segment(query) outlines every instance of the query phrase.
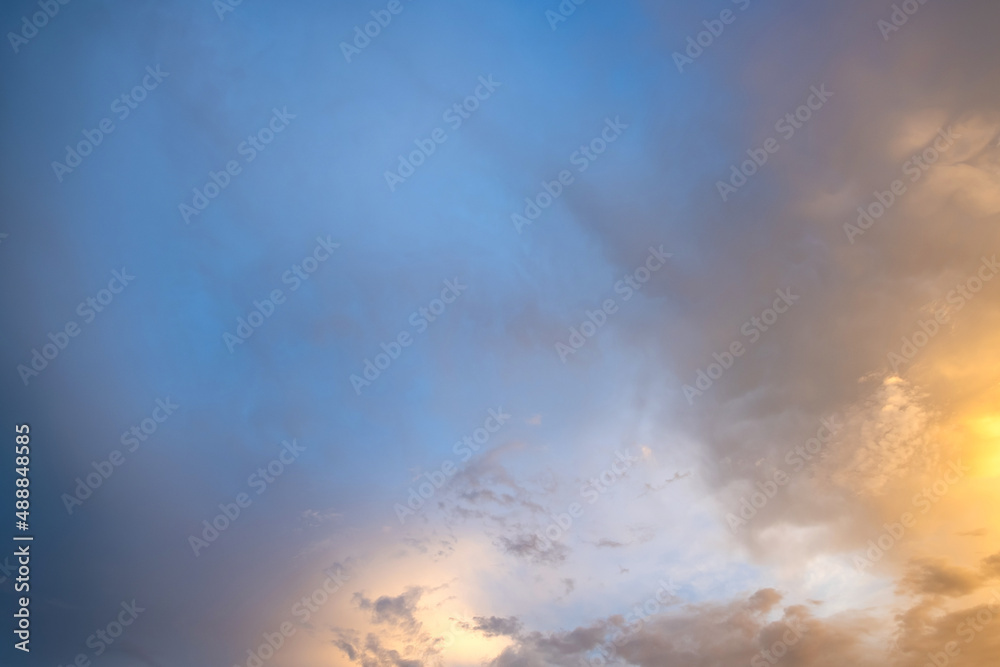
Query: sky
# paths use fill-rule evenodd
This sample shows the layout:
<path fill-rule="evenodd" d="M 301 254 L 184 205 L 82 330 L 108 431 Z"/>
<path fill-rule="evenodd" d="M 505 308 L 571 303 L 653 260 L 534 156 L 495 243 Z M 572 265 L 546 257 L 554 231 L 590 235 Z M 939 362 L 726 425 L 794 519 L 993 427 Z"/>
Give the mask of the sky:
<path fill-rule="evenodd" d="M 829 3 L 621 0 L 293 2 L 12 0 L 3 9 L 0 261 L 3 307 L 0 354 L 3 504 L 28 487 L 27 527 L 8 514 L 0 557 L 4 665 L 143 667 L 541 667 L 546 666 L 781 667 L 987 667 L 1000 661 L 1000 358 L 996 338 L 1000 314 L 1000 91 L 996 69 L 1000 5 L 983 0 Z M 30 544 L 30 578 L 19 588 L 16 550 Z M 30 609 L 30 637 L 16 635 L 19 608 Z M 27 430 L 29 472 L 14 450 Z"/>

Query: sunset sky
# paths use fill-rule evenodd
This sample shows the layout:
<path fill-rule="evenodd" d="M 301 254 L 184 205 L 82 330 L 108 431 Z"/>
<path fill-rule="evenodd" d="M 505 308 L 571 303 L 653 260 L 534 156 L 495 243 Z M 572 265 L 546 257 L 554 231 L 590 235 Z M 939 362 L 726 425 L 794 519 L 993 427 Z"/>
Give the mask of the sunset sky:
<path fill-rule="evenodd" d="M 14 0 L 0 10 L 4 29 L 0 249 L 4 306 L 0 414 L 12 444 L 14 424 L 31 424 L 32 653 L 17 651 L 7 621 L 0 664 L 127 667 L 528 667 L 606 665 L 645 667 L 987 667 L 1000 664 L 1000 352 L 1000 4 L 986 0 L 841 3 L 622 0 L 291 2 L 53 0 L 41 28 L 30 22 L 47 2 Z M 8 620 L 18 597 L 1 549 L 0 600 Z M 14 444 L 1 459 L 0 497 L 13 504 Z M 116 638 L 99 638 L 127 609 L 141 609 Z"/>

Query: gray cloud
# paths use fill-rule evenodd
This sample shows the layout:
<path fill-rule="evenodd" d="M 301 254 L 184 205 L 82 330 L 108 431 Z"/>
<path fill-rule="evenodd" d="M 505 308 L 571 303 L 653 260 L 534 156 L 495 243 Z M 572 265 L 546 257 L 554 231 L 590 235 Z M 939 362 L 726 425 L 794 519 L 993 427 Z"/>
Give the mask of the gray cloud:
<path fill-rule="evenodd" d="M 515 617 L 500 618 L 502 617 L 490 616 L 492 617 L 473 617 L 476 624 L 474 629 L 489 637 L 496 636 L 516 636 L 522 627 L 521 621 Z"/>
<path fill-rule="evenodd" d="M 403 628 L 413 631 L 420 629 L 420 623 L 414 616 L 423 591 L 421 587 L 411 587 L 397 597 L 381 596 L 373 601 L 360 593 L 354 593 L 354 600 L 360 609 L 371 612 L 372 623 L 385 624 L 405 627 Z"/>

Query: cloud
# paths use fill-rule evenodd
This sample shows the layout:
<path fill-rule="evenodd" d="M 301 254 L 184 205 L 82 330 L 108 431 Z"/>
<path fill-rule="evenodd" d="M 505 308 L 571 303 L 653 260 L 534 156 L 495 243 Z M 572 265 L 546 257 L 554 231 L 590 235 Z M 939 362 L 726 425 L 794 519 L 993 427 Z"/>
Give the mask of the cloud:
<path fill-rule="evenodd" d="M 602 538 L 597 541 L 595 545 L 599 548 L 621 548 L 625 546 L 625 544 L 608 538 Z"/>
<path fill-rule="evenodd" d="M 419 587 L 412 587 L 396 597 L 382 596 L 373 601 L 366 597 L 361 593 L 354 593 L 354 600 L 360 609 L 371 612 L 372 623 L 399 626 L 412 631 L 419 630 L 420 622 L 416 619 L 415 614 L 420 598 L 424 591 Z"/>
<path fill-rule="evenodd" d="M 417 586 L 410 586 L 401 594 L 394 596 L 383 595 L 373 600 L 361 593 L 355 593 L 352 599 L 357 608 L 370 614 L 369 619 L 374 627 L 361 638 L 363 632 L 355 629 L 333 628 L 333 644 L 343 652 L 350 661 L 359 663 L 366 667 L 420 667 L 427 664 L 437 664 L 443 645 L 442 638 L 436 638 L 424 630 L 424 624 L 417 618 L 422 609 L 419 604 L 423 596 L 441 588 L 427 589 Z"/>
<path fill-rule="evenodd" d="M 554 542 L 534 533 L 528 534 L 516 534 L 512 536 L 500 536 L 495 543 L 504 553 L 529 560 L 535 563 L 553 565 L 564 562 L 569 554 L 569 548 L 561 542 Z"/>
<path fill-rule="evenodd" d="M 988 535 L 988 530 L 985 528 L 980 528 L 974 530 L 961 532 L 957 534 L 961 536 L 974 537 L 982 537 Z"/>
<path fill-rule="evenodd" d="M 513 645 L 503 650 L 500 655 L 488 663 L 492 667 L 546 667 L 550 665 L 566 665 L 577 664 L 580 658 L 588 651 L 596 647 L 603 641 L 608 629 L 604 623 L 588 627 L 580 627 L 568 632 L 548 633 L 533 632 L 521 638 Z"/>
<path fill-rule="evenodd" d="M 923 667 L 928 661 L 929 656 L 943 654 L 949 644 L 954 643 L 960 652 L 955 664 L 973 666 L 994 664 L 1000 652 L 1000 632 L 996 632 L 1000 624 L 1000 590 L 992 590 L 987 602 L 960 609 L 944 610 L 934 599 L 928 598 L 897 616 L 897 629 L 893 653 L 894 667 Z"/>
<path fill-rule="evenodd" d="M 983 559 L 981 566 L 987 577 L 1000 577 L 1000 552 L 999 552 Z"/>
<path fill-rule="evenodd" d="M 917 595 L 942 595 L 952 597 L 964 596 L 977 590 L 983 583 L 981 575 L 969 569 L 949 564 L 943 559 L 937 558 L 926 558 L 919 560 L 913 561 L 908 570 L 899 582 L 899 587 L 901 591 Z"/>
<path fill-rule="evenodd" d="M 775 590 L 770 588 L 766 588 L 757 591 L 749 598 L 747 606 L 752 612 L 767 613 L 782 600 L 782 595 Z"/>
<path fill-rule="evenodd" d="M 522 624 L 520 620 L 515 617 L 500 618 L 502 617 L 490 616 L 492 617 L 474 617 L 475 625 L 474 629 L 489 637 L 498 636 L 515 636 L 520 631 Z"/>
<path fill-rule="evenodd" d="M 365 667 L 422 667 L 426 664 L 423 660 L 404 658 L 397 650 L 385 648 L 378 637 L 370 633 L 366 638 L 364 646 L 362 651 L 352 650 L 348 655 L 355 655 L 352 659 L 359 662 Z"/>
<path fill-rule="evenodd" d="M 492 667 L 541 667 L 547 665 L 577 665 L 582 661 L 618 658 L 636 667 L 695 667 L 706 665 L 717 667 L 745 667 L 757 656 L 783 642 L 781 664 L 791 667 L 821 667 L 845 664 L 867 667 L 886 664 L 874 649 L 872 637 L 878 624 L 863 613 L 849 613 L 823 619 L 815 618 L 806 607 L 792 605 L 784 608 L 779 618 L 768 620 L 783 596 L 772 589 L 762 589 L 749 596 L 726 604 L 710 603 L 686 606 L 680 610 L 662 613 L 627 625 L 623 617 L 615 616 L 570 631 L 545 633 L 535 632 L 525 634 L 488 664 Z"/>

